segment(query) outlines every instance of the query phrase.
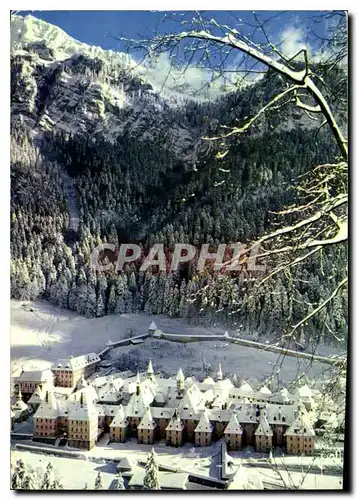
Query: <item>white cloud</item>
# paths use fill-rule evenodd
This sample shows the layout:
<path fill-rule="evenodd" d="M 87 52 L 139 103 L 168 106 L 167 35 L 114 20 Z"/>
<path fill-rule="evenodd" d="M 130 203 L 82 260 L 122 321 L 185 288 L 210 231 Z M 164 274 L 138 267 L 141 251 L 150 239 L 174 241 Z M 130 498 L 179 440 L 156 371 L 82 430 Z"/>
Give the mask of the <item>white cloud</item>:
<path fill-rule="evenodd" d="M 195 95 L 199 98 L 214 98 L 228 90 L 227 87 L 234 89 L 233 85 L 221 76 L 218 77 L 213 71 L 199 67 L 191 66 L 180 68 L 171 66 L 168 54 L 162 54 L 148 67 L 143 69 L 143 75 L 153 86 L 156 91 L 168 92 L 183 96 L 191 96 Z"/>
<path fill-rule="evenodd" d="M 307 44 L 305 31 L 301 28 L 297 28 L 293 26 L 285 28 L 280 37 L 280 52 L 285 56 L 289 58 L 294 56 L 296 54 L 302 49 L 306 49 L 310 50 L 310 46 Z"/>

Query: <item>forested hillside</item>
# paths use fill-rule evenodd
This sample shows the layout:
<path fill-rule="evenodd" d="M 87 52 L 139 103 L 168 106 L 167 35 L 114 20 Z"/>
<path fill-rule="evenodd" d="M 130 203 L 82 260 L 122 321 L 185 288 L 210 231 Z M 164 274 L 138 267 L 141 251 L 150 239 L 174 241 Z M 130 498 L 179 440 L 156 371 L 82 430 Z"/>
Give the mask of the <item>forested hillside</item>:
<path fill-rule="evenodd" d="M 269 75 L 249 88 L 225 95 L 212 102 L 185 101 L 165 102 L 140 81 L 125 91 L 132 99 L 130 107 L 110 109 L 117 123 L 127 122 L 114 136 L 110 126 L 99 130 L 97 118 L 109 104 L 103 94 L 89 95 L 83 90 L 84 99 L 95 99 L 97 107 L 85 112 L 86 121 L 76 126 L 57 126 L 53 118 L 51 126 L 40 126 L 48 110 L 55 109 L 60 121 L 69 98 L 57 97 L 64 87 L 54 78 L 45 80 L 47 70 L 38 62 L 25 62 L 19 54 L 12 61 L 13 115 L 11 149 L 11 292 L 13 297 L 22 300 L 42 298 L 87 316 L 144 312 L 186 318 L 192 322 L 220 323 L 258 335 L 281 335 L 288 317 L 298 320 L 309 307 L 324 297 L 327 284 L 337 284 L 338 270 L 348 260 L 345 244 L 311 260 L 288 276 L 283 273 L 258 289 L 251 280 L 250 272 L 244 270 L 236 276 L 205 271 L 198 273 L 193 265 L 184 266 L 176 273 L 140 272 L 138 264 L 128 265 L 123 272 L 95 272 L 90 265 L 91 252 L 100 242 L 121 243 L 139 243 L 145 249 L 162 242 L 170 253 L 175 243 L 211 244 L 213 248 L 220 243 L 249 242 L 276 226 L 274 212 L 295 201 L 297 193 L 293 188 L 294 180 L 317 164 L 331 161 L 339 154 L 330 134 L 291 109 L 266 115 L 254 128 L 230 144 L 229 153 L 221 160 L 215 146 L 200 138 L 218 133 L 220 124 L 232 125 L 252 115 L 283 82 Z M 343 293 L 334 299 L 327 310 L 320 311 L 300 332 L 301 345 L 308 339 L 322 340 L 327 336 L 345 337 L 347 333 L 347 296 Z M 80 74 L 86 82 L 104 82 L 103 75 L 91 59 L 77 59 L 60 70 Z M 78 232 L 69 227 L 68 185 L 64 177 L 69 175 L 76 190 L 80 219 Z M 27 88 L 35 89 L 32 108 L 24 109 L 24 77 Z M 112 90 L 117 84 L 123 92 L 123 76 L 121 81 L 111 81 Z M 29 73 L 22 68 L 29 64 L 35 70 Z"/>

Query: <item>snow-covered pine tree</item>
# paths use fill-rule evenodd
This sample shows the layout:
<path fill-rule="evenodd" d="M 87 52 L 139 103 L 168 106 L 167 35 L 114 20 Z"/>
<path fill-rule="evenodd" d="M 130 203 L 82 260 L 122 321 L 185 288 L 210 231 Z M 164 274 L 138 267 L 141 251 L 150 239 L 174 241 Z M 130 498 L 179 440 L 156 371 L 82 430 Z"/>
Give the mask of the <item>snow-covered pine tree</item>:
<path fill-rule="evenodd" d="M 153 447 L 148 457 L 145 469 L 145 474 L 143 482 L 143 490 L 161 490 L 158 476 L 158 465 L 156 459 L 156 454 Z"/>
<path fill-rule="evenodd" d="M 53 468 L 53 466 L 50 461 L 47 466 L 40 489 L 43 490 L 51 490 L 55 480 Z"/>
<path fill-rule="evenodd" d="M 25 475 L 22 485 L 22 489 L 27 490 L 38 490 L 39 488 L 38 481 L 37 483 L 36 476 L 32 473 L 30 474 L 31 473 Z"/>
<path fill-rule="evenodd" d="M 63 489 L 63 486 L 59 478 L 56 477 L 53 482 L 51 486 L 52 491 L 53 490 L 56 490 Z"/>
<path fill-rule="evenodd" d="M 12 477 L 11 484 L 11 488 L 16 490 L 18 489 L 22 489 L 23 485 L 23 483 L 26 473 L 26 468 L 24 463 L 20 458 L 16 463 Z"/>
<path fill-rule="evenodd" d="M 94 489 L 97 490 L 103 489 L 103 486 L 101 472 L 99 471 L 97 475 L 95 480 L 95 484 Z"/>
<path fill-rule="evenodd" d="M 125 490 L 124 481 L 121 472 L 119 472 L 116 479 L 115 489 L 118 490 Z"/>

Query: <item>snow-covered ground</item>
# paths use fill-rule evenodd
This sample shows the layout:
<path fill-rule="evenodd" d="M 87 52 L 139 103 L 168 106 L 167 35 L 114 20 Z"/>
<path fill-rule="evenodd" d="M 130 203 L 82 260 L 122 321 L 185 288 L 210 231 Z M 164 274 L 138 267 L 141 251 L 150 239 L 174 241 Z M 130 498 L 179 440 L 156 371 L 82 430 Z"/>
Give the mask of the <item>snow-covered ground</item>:
<path fill-rule="evenodd" d="M 59 477 L 62 484 L 65 489 L 84 489 L 86 482 L 89 489 L 93 489 L 96 476 L 100 470 L 102 476 L 103 488 L 109 490 L 116 474 L 115 463 L 108 462 L 98 463 L 80 459 L 76 460 L 26 451 L 12 450 L 11 455 L 11 461 L 13 466 L 18 459 L 22 459 L 26 466 L 31 467 L 34 471 L 38 473 L 39 477 L 43 477 L 47 465 L 50 461 L 54 468 L 54 474 Z"/>
<path fill-rule="evenodd" d="M 92 490 L 97 472 L 101 471 L 104 489 L 111 489 L 116 473 L 116 465 L 119 460 L 125 457 L 130 457 L 133 461 L 135 468 L 142 467 L 139 462 L 145 462 L 152 445 L 139 445 L 134 440 L 124 444 L 116 443 L 106 445 L 107 435 L 98 445 L 90 451 L 81 451 L 82 458 L 73 459 L 21 450 L 12 450 L 11 459 L 13 466 L 20 457 L 27 466 L 33 468 L 41 477 L 47 464 L 51 462 L 64 487 L 70 489 L 83 489 L 86 482 L 88 489 Z M 327 458 L 322 461 L 319 457 L 309 457 L 287 456 L 277 458 L 274 465 L 268 467 L 267 456 L 256 457 L 253 453 L 254 462 L 249 457 L 248 450 L 239 452 L 230 452 L 233 465 L 233 470 L 242 466 L 247 476 L 256 476 L 263 482 L 264 486 L 275 489 L 275 485 L 280 488 L 285 485 L 289 488 L 338 490 L 342 488 L 342 474 L 332 473 L 327 470 L 327 466 L 340 466 L 340 460 Z M 212 447 L 194 448 L 188 444 L 178 449 L 169 448 L 163 443 L 155 446 L 158 464 L 201 475 L 219 478 L 219 462 L 216 456 L 219 450 L 219 443 L 215 443 Z M 316 466 L 323 466 L 323 470 L 312 469 L 312 464 Z M 249 466 L 250 460 L 254 467 Z"/>
<path fill-rule="evenodd" d="M 224 329 L 216 327 L 209 328 L 189 325 L 185 320 L 139 314 L 110 315 L 105 317 L 88 319 L 54 306 L 46 302 L 25 303 L 11 300 L 11 346 L 12 376 L 17 376 L 22 369 L 46 367 L 58 359 L 93 351 L 100 352 L 109 340 L 116 341 L 127 338 L 129 329 L 138 335 L 146 332 L 150 323 L 154 319 L 159 328 L 168 333 L 203 334 L 222 334 Z M 261 382 L 279 368 L 279 383 L 288 383 L 307 369 L 308 365 L 306 360 L 289 357 L 282 359 L 277 354 L 239 345 L 225 344 L 217 341 L 182 344 L 149 338 L 137 346 L 128 346 L 115 349 L 112 353 L 112 358 L 124 362 L 133 359 L 140 369 L 151 357 L 155 371 L 168 375 L 175 373 L 181 365 L 187 375 L 195 375 L 202 378 L 203 357 L 215 369 L 220 361 L 225 373 L 236 373 L 239 378 L 244 378 L 253 383 Z M 329 365 L 314 362 L 308 373 L 309 377 L 315 380 L 327 377 L 331 369 Z M 322 354 L 334 354 L 340 352 L 329 347 L 325 347 L 318 351 Z"/>

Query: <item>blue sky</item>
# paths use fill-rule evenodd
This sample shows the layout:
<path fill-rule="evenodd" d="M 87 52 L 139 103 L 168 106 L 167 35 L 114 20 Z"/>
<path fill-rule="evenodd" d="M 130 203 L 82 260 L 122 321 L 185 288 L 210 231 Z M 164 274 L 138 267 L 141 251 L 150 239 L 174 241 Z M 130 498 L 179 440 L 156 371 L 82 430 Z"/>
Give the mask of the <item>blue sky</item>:
<path fill-rule="evenodd" d="M 25 14 L 30 13 L 35 16 L 58 26 L 76 39 L 91 45 L 97 45 L 106 49 L 125 50 L 125 46 L 122 42 L 114 40 L 110 35 L 118 36 L 122 35 L 129 38 L 136 38 L 140 35 L 149 37 L 158 29 L 163 32 L 179 31 L 180 27 L 177 23 L 171 21 L 161 22 L 164 16 L 164 12 L 152 11 L 21 11 L 18 13 Z M 313 24 L 312 18 L 322 13 L 318 11 L 285 11 L 270 21 L 268 29 L 271 35 L 276 37 L 285 32 L 290 33 L 295 31 L 308 34 L 311 45 L 315 41 L 309 35 L 309 30 L 314 26 L 315 30 L 321 37 L 324 33 L 324 23 Z M 206 11 L 205 16 L 210 18 L 214 17 L 217 21 L 233 26 L 239 18 L 246 22 L 254 23 L 253 13 L 249 11 Z M 274 15 L 275 11 L 257 11 L 261 21 Z M 241 26 L 242 30 L 253 31 L 249 26 Z"/>
<path fill-rule="evenodd" d="M 155 33 L 173 33 L 185 29 L 180 23 L 168 18 L 163 22 L 165 13 L 156 11 L 16 11 L 22 15 L 30 14 L 59 27 L 72 37 L 87 44 L 124 52 L 128 49 L 127 43 L 116 39 L 114 37 L 136 38 L 152 38 Z M 184 92 L 183 88 L 189 86 L 191 91 L 202 93 L 203 84 L 207 96 L 215 97 L 225 86 L 234 84 L 235 72 L 231 68 L 252 69 L 252 60 L 244 58 L 243 54 L 234 50 L 226 60 L 224 52 L 212 53 L 212 61 L 217 65 L 219 59 L 225 58 L 225 66 L 228 71 L 226 79 L 216 77 L 214 72 L 207 68 L 195 68 L 195 57 L 200 58 L 200 51 L 196 53 L 190 67 L 182 71 L 185 66 L 182 56 L 187 57 L 180 47 L 177 71 L 172 68 L 168 54 L 163 54 L 148 68 L 148 78 L 157 90 L 176 87 L 180 84 L 180 93 Z M 257 11 L 256 15 L 262 24 L 266 19 L 265 29 L 271 41 L 275 44 L 281 43 L 280 48 L 284 56 L 293 57 L 303 46 L 308 47 L 310 55 L 315 54 L 318 41 L 312 34 L 312 29 L 319 37 L 324 37 L 328 24 L 322 17 L 325 11 Z M 227 25 L 238 30 L 256 43 L 266 43 L 264 36 L 257 26 L 253 12 L 249 11 L 201 11 L 206 19 L 214 18 L 218 23 Z M 185 15 L 190 21 L 196 14 L 192 12 L 176 12 L 176 18 Z M 132 52 L 131 56 L 139 62 L 143 53 Z M 256 73 L 251 73 L 245 81 L 261 77 Z M 256 64 L 255 71 L 262 69 Z M 173 13 L 166 13 L 173 18 Z"/>

